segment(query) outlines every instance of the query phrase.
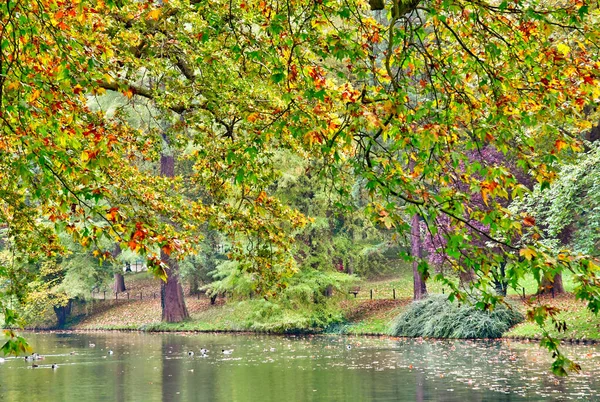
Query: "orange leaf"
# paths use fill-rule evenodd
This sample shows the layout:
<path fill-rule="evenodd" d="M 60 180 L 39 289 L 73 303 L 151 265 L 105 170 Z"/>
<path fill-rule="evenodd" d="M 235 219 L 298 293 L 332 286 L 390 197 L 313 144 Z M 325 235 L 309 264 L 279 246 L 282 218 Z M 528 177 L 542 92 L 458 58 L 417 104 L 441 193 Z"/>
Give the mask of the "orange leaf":
<path fill-rule="evenodd" d="M 557 150 L 558 151 L 560 152 L 563 148 L 567 147 L 567 143 L 564 141 L 560 139 L 559 139 L 557 140 L 556 140 L 554 145 Z"/>
<path fill-rule="evenodd" d="M 536 222 L 534 217 L 533 217 L 529 215 L 523 218 L 523 224 L 526 226 L 534 226 Z"/>

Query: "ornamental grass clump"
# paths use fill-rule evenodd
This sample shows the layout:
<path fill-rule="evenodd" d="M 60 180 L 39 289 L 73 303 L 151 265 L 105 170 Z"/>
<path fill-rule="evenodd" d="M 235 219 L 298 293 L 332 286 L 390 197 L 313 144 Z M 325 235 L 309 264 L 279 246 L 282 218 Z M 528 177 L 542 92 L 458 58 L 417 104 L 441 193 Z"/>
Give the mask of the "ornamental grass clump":
<path fill-rule="evenodd" d="M 498 338 L 511 327 L 523 321 L 523 315 L 514 309 L 498 303 L 492 311 L 485 311 L 478 308 L 473 305 L 448 301 L 447 296 L 431 296 L 424 300 L 413 303 L 408 310 L 398 316 L 392 325 L 391 332 L 392 336 L 472 339 L 477 338 Z"/>

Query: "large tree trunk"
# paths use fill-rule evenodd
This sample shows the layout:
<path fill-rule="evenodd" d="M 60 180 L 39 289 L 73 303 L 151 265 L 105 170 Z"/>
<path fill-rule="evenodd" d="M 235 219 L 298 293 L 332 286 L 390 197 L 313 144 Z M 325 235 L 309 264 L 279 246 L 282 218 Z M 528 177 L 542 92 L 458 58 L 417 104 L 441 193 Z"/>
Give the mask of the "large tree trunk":
<path fill-rule="evenodd" d="M 555 295 L 564 294 L 565 292 L 562 279 L 562 274 L 556 274 L 552 281 L 544 277 L 542 280 L 541 289 L 539 290 L 539 294 L 550 294 Z"/>
<path fill-rule="evenodd" d="M 115 272 L 114 275 L 114 292 L 117 293 L 125 292 L 126 288 L 123 274 L 120 272 Z M 116 243 L 112 253 L 113 259 L 115 259 L 121 254 L 121 250 L 120 245 Z M 122 272 L 122 268 L 119 267 L 119 268 Z"/>
<path fill-rule="evenodd" d="M 564 294 L 565 292 L 564 288 L 561 274 L 557 274 L 550 280 L 544 276 L 542 280 L 541 287 L 538 292 L 540 294 L 552 294 L 553 296 L 559 294 Z M 572 223 L 563 228 L 558 235 L 561 245 L 565 246 L 565 247 L 571 243 L 575 229 L 575 225 Z"/>
<path fill-rule="evenodd" d="M 185 303 L 183 291 L 179 278 L 179 267 L 177 261 L 162 251 L 161 252 L 161 261 L 166 264 L 167 281 L 161 284 L 161 296 L 162 318 L 163 322 L 179 322 L 188 318 L 189 316 Z M 160 167 L 162 176 L 169 177 L 174 177 L 174 156 L 162 154 L 161 157 L 161 163 Z"/>
<path fill-rule="evenodd" d="M 424 278 L 418 270 L 419 263 L 422 258 L 422 243 L 420 233 L 420 218 L 418 214 L 412 216 L 411 225 L 411 252 L 413 259 L 414 300 L 421 300 L 427 296 L 426 284 Z"/>

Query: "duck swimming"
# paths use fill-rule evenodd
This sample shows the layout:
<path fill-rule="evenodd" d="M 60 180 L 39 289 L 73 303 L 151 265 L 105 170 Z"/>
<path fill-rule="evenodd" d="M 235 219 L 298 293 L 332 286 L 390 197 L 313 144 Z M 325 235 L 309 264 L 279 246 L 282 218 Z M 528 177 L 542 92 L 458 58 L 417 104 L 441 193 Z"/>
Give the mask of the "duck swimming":
<path fill-rule="evenodd" d="M 223 354 L 228 355 L 229 355 L 233 353 L 233 349 L 225 350 L 224 348 L 222 351 Z"/>
<path fill-rule="evenodd" d="M 188 356 L 193 357 L 194 356 L 194 352 L 192 351 L 188 351 Z"/>
<path fill-rule="evenodd" d="M 58 368 L 59 367 L 58 364 L 52 364 L 51 368 L 54 370 Z"/>

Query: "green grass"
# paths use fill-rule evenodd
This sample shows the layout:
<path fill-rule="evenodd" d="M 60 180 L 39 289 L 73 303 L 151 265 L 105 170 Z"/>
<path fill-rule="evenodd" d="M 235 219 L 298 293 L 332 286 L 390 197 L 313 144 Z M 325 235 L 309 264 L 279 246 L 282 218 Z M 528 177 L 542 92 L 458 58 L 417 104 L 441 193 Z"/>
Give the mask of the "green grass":
<path fill-rule="evenodd" d="M 548 331 L 550 335 L 559 339 L 600 339 L 600 316 L 594 314 L 588 310 L 584 303 L 577 301 L 571 296 L 564 296 L 554 299 L 545 299 L 544 301 L 563 310 L 558 316 L 558 320 L 564 320 L 567 325 L 567 332 L 558 332 L 554 327 L 551 322 L 547 322 L 545 327 Z M 540 338 L 543 334 L 543 331 L 536 323 L 528 322 L 524 322 L 510 329 L 504 336 L 508 337 Z"/>
<path fill-rule="evenodd" d="M 394 318 L 406 310 L 406 306 L 400 306 L 373 316 L 368 316 L 361 320 L 352 323 L 346 326 L 344 334 L 362 335 L 367 334 L 379 335 L 384 334 L 389 334 L 390 330 L 390 325 Z"/>
<path fill-rule="evenodd" d="M 373 299 L 391 299 L 393 296 L 393 291 L 395 288 L 396 298 L 399 299 L 403 299 L 408 298 L 412 299 L 413 295 L 413 280 L 412 271 L 406 270 L 400 272 L 400 276 L 396 277 L 373 281 L 362 281 L 355 285 L 360 287 L 360 291 L 357 296 L 357 299 L 370 299 L 370 290 L 373 290 Z M 427 281 L 427 289 L 430 294 L 441 294 L 443 290 L 443 285 L 439 282 L 433 280 Z"/>
<path fill-rule="evenodd" d="M 530 295 L 538 293 L 538 285 L 532 274 L 528 274 L 520 280 L 520 285 L 518 289 L 509 288 L 508 295 L 517 295 L 522 296 L 524 286 L 526 295 Z M 563 285 L 566 292 L 572 292 L 575 288 L 576 284 L 573 280 L 573 274 L 569 271 L 564 271 L 563 274 Z"/>

